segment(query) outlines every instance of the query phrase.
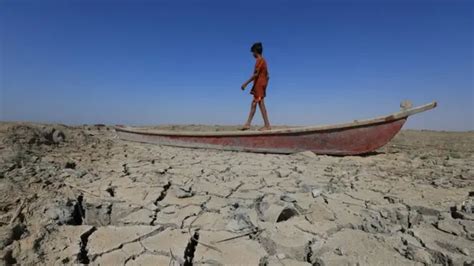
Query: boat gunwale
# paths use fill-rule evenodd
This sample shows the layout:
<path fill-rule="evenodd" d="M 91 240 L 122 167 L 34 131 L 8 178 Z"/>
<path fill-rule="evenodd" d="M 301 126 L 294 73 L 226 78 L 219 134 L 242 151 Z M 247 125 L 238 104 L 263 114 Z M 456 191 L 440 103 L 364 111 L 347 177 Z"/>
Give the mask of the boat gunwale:
<path fill-rule="evenodd" d="M 362 120 L 355 120 L 351 122 L 329 125 L 297 127 L 281 129 L 277 129 L 266 131 L 207 131 L 203 132 L 191 131 L 177 131 L 155 130 L 146 129 L 146 128 L 116 126 L 115 131 L 130 133 L 148 135 L 186 137 L 232 137 L 255 136 L 263 136 L 282 135 L 304 133 L 308 133 L 328 131 L 332 130 L 336 131 L 351 128 L 367 126 L 391 122 L 409 117 L 409 116 L 435 108 L 438 102 L 434 101 L 427 104 L 393 113 L 388 115 Z"/>

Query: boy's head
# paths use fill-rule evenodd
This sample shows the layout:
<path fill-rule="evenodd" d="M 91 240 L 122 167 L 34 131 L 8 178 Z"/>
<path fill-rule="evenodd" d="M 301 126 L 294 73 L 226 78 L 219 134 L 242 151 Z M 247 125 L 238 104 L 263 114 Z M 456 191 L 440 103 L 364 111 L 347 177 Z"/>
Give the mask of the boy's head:
<path fill-rule="evenodd" d="M 263 51 L 263 47 L 261 42 L 256 42 L 258 43 L 254 43 L 251 47 L 251 49 L 250 49 L 253 54 L 254 57 L 257 57 L 257 55 L 262 55 Z"/>

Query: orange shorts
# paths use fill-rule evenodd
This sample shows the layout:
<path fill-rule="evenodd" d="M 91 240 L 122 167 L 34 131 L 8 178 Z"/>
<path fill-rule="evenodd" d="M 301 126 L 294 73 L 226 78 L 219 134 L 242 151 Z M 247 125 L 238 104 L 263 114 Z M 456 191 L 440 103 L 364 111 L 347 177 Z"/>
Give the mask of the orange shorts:
<path fill-rule="evenodd" d="M 261 102 L 264 99 L 266 90 L 266 86 L 257 86 L 259 87 L 254 86 L 251 91 L 250 94 L 254 95 L 253 96 L 253 101 L 259 103 L 257 102 Z"/>

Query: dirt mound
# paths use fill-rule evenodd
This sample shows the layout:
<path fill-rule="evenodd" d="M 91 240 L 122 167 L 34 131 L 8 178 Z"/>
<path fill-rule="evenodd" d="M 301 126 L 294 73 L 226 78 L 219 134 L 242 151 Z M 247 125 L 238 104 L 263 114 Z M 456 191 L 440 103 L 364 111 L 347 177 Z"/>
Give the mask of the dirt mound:
<path fill-rule="evenodd" d="M 94 174 L 90 164 L 98 150 L 106 152 L 111 142 L 79 127 L 70 127 L 62 125 L 48 125 L 21 123 L 0 123 L 0 261 L 8 264 L 19 263 L 34 263 L 40 261 L 39 257 L 45 252 L 42 243 L 50 237 L 48 232 L 60 225 L 76 225 L 82 223 L 80 199 L 80 194 L 74 191 L 63 182 L 68 177 L 75 179 L 81 178 L 88 174 Z M 25 248 L 28 252 L 20 252 L 19 242 L 26 239 L 30 245 Z"/>
<path fill-rule="evenodd" d="M 17 145 L 33 147 L 34 146 L 67 144 L 80 145 L 90 143 L 93 139 L 83 131 L 77 130 L 78 128 L 61 125 L 49 125 L 13 123 L 11 124 L 2 125 L 1 131 L 3 131 L 1 137 L 4 145 Z"/>

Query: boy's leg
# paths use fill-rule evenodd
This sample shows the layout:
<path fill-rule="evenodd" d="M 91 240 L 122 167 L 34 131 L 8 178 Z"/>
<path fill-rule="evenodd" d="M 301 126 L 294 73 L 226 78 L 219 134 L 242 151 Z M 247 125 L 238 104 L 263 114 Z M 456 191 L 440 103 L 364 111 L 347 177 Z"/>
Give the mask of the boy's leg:
<path fill-rule="evenodd" d="M 268 117 L 267 111 L 264 103 L 264 99 L 262 98 L 259 102 L 259 106 L 264 122 L 264 127 L 259 130 L 269 130 L 271 129 L 270 124 Z"/>
<path fill-rule="evenodd" d="M 253 119 L 254 115 L 256 111 L 257 102 L 256 102 L 253 100 L 252 99 L 251 107 L 247 122 L 246 123 L 242 129 L 247 130 L 245 129 L 250 129 L 250 126 Z"/>

